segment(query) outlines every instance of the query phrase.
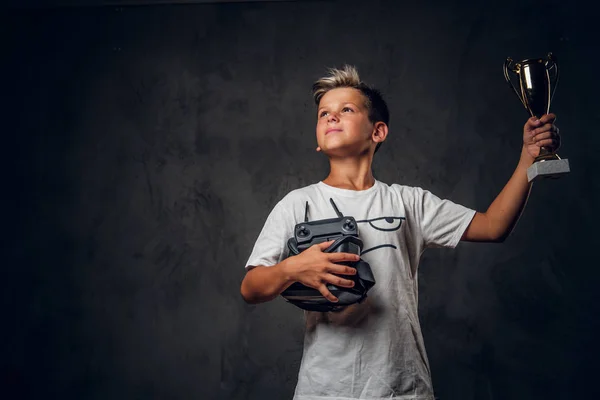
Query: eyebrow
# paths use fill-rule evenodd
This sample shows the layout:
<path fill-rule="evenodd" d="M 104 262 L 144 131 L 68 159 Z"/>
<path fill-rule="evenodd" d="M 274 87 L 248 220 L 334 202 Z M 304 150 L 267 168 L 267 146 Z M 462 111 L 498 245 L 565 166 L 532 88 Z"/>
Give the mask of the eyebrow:
<path fill-rule="evenodd" d="M 341 104 L 344 105 L 351 104 L 358 108 L 359 108 L 361 107 L 356 104 L 352 102 L 345 102 Z M 318 112 L 325 108 L 328 108 L 326 107 L 321 107 L 317 110 Z"/>

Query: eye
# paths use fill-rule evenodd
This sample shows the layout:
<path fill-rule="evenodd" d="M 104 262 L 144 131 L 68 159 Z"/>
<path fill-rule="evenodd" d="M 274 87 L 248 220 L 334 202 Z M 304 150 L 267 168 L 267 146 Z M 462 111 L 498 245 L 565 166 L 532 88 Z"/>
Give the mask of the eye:
<path fill-rule="evenodd" d="M 322 111 L 319 115 L 319 117 L 321 117 L 325 116 L 328 112 L 326 111 Z"/>
<path fill-rule="evenodd" d="M 374 228 L 381 231 L 393 231 L 397 230 L 401 227 L 402 221 L 406 218 L 402 217 L 382 217 L 366 221 Z"/>
<path fill-rule="evenodd" d="M 354 110 L 352 108 L 348 107 L 344 107 L 342 111 L 344 112 L 348 111 L 353 112 Z"/>

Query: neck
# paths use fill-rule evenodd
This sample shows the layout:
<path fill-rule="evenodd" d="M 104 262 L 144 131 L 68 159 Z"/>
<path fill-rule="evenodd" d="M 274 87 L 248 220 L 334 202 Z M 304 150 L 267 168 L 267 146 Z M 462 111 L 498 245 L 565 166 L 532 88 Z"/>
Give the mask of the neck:
<path fill-rule="evenodd" d="M 327 178 L 323 182 L 328 185 L 339 188 L 360 191 L 368 189 L 374 185 L 375 181 L 371 168 L 372 160 L 372 156 L 367 158 L 344 158 L 340 159 L 330 158 L 330 172 Z"/>

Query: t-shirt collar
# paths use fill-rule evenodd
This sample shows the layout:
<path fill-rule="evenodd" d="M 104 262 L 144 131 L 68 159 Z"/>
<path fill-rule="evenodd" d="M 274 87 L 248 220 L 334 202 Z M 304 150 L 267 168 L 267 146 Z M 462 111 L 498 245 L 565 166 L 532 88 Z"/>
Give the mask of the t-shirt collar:
<path fill-rule="evenodd" d="M 355 190 L 338 188 L 327 184 L 320 180 L 317 184 L 318 187 L 341 196 L 350 197 L 360 197 L 367 196 L 377 190 L 381 183 L 375 178 L 374 185 L 369 188 L 365 190 Z"/>

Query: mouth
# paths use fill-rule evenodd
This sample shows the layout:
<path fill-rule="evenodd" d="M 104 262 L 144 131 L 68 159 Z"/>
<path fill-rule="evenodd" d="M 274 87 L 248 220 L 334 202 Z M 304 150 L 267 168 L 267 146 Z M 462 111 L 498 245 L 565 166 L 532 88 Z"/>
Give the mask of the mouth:
<path fill-rule="evenodd" d="M 327 130 L 325 134 L 327 135 L 334 132 L 341 132 L 341 129 L 335 128 L 331 128 Z"/>

